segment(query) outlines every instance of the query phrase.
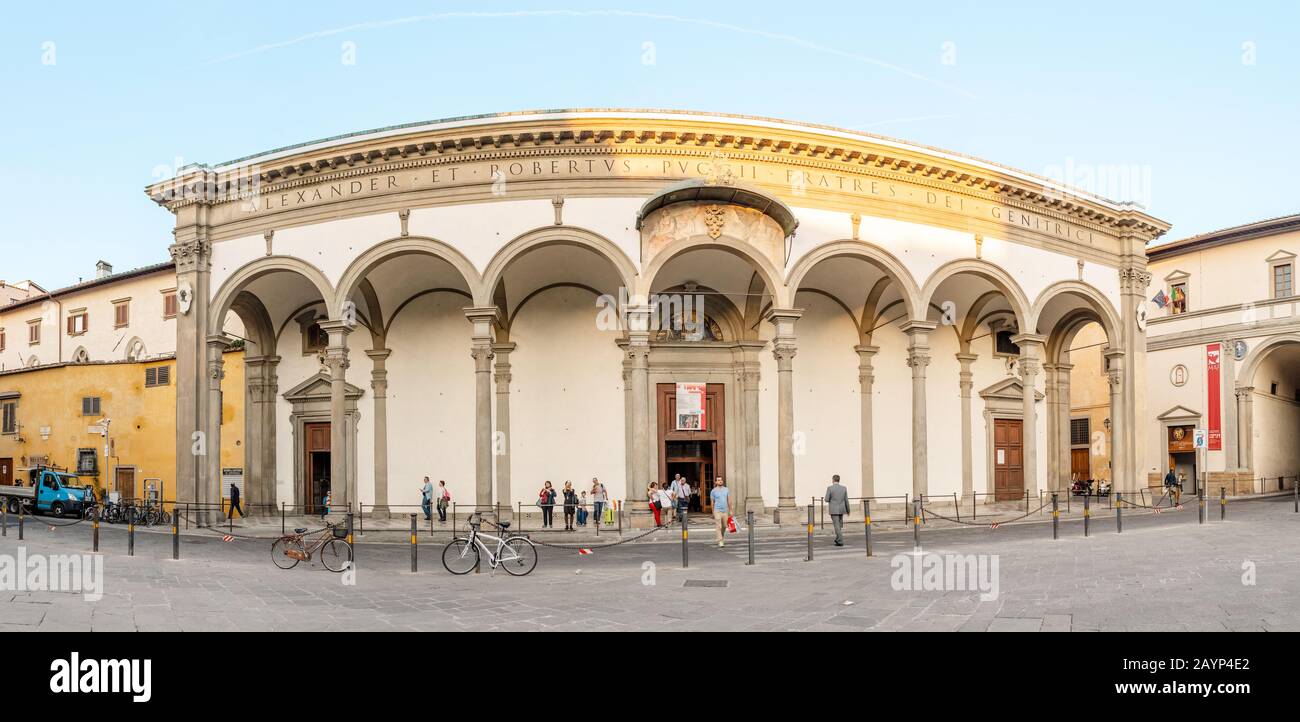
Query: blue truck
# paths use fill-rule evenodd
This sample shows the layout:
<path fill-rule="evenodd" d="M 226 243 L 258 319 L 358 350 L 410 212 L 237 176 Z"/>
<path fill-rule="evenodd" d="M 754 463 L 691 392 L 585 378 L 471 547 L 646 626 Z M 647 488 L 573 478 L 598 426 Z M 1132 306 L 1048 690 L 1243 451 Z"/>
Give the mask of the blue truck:
<path fill-rule="evenodd" d="M 39 466 L 28 469 L 27 484 L 0 485 L 0 503 L 9 514 L 34 514 L 38 513 L 61 517 L 69 516 L 80 517 L 88 503 L 88 489 L 76 475 L 55 467 Z"/>

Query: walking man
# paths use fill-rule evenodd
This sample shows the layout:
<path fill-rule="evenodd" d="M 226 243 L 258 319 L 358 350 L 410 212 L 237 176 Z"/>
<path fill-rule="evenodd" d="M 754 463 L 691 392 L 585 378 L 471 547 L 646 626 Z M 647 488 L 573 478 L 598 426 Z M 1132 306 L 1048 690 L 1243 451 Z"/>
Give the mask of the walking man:
<path fill-rule="evenodd" d="M 832 483 L 828 488 L 824 496 L 824 501 L 827 505 L 827 511 L 831 515 L 835 536 L 834 542 L 835 546 L 843 546 L 843 524 L 844 516 L 849 513 L 849 505 L 846 487 L 840 485 L 840 478 L 837 474 L 832 476 Z"/>
<path fill-rule="evenodd" d="M 689 509 L 689 504 L 691 496 L 691 488 L 687 479 L 679 474 L 672 484 L 670 491 L 681 518 L 685 519 Z"/>
<path fill-rule="evenodd" d="M 228 519 L 233 519 L 236 510 L 242 519 L 245 515 L 240 504 L 240 490 L 238 485 L 231 483 L 230 490 L 230 504 L 228 512 Z"/>
<path fill-rule="evenodd" d="M 429 477 L 425 475 L 421 489 L 422 500 L 421 505 L 424 515 L 426 521 L 431 521 L 432 515 L 432 505 L 433 487 Z"/>
<path fill-rule="evenodd" d="M 713 488 L 710 492 L 718 547 L 724 547 L 729 517 L 729 491 L 724 482 L 723 478 L 719 476 L 715 480 Z"/>

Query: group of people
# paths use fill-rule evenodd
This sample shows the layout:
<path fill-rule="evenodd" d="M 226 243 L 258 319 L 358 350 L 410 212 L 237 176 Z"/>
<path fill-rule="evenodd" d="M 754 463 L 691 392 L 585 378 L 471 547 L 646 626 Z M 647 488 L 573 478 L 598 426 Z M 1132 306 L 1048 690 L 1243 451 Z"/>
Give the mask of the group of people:
<path fill-rule="evenodd" d="M 663 511 L 675 511 L 684 518 L 692 507 L 692 498 L 698 499 L 700 492 L 692 488 L 690 482 L 680 474 L 676 474 L 672 482 L 665 484 L 651 482 L 648 486 L 646 492 L 649 507 L 653 515 L 656 527 L 664 526 Z M 725 547 L 725 536 L 730 526 L 730 518 L 729 491 L 722 477 L 718 476 L 709 492 L 715 527 L 717 546 Z M 694 508 L 699 508 L 697 500 Z"/>
<path fill-rule="evenodd" d="M 576 492 L 571 482 L 567 480 L 559 493 L 548 479 L 540 490 L 537 503 L 543 513 L 543 528 L 553 528 L 553 513 L 558 499 L 562 497 L 562 505 L 566 531 L 575 531 L 577 526 L 587 526 L 589 515 L 597 525 L 602 522 L 608 502 L 608 496 L 605 486 L 594 476 L 591 481 L 590 496 L 588 491 Z M 591 511 L 587 512 L 590 505 Z"/>

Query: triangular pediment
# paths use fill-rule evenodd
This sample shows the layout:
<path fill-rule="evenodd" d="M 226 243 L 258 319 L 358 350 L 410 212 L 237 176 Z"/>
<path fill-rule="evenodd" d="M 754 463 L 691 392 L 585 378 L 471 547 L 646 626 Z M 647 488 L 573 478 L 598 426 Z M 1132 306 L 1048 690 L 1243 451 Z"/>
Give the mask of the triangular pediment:
<path fill-rule="evenodd" d="M 1273 262 L 1290 260 L 1295 258 L 1296 254 L 1287 251 L 1282 249 L 1279 249 L 1267 258 L 1266 261 L 1271 263 Z"/>
<path fill-rule="evenodd" d="M 1016 377 L 1008 377 L 984 389 L 979 392 L 980 397 L 986 400 L 997 399 L 1011 401 L 1023 401 L 1023 386 L 1021 380 Z M 1044 393 L 1035 390 L 1035 399 L 1041 401 L 1044 397 Z"/>
<path fill-rule="evenodd" d="M 283 394 L 284 398 L 294 403 L 306 403 L 316 401 L 328 401 L 331 396 L 331 377 L 327 373 L 319 372 Z M 352 384 L 345 382 L 345 399 L 354 401 L 362 397 L 365 393 L 362 389 Z"/>
<path fill-rule="evenodd" d="M 1200 419 L 1201 414 L 1184 406 L 1178 405 L 1157 416 L 1157 420 L 1177 420 Z"/>

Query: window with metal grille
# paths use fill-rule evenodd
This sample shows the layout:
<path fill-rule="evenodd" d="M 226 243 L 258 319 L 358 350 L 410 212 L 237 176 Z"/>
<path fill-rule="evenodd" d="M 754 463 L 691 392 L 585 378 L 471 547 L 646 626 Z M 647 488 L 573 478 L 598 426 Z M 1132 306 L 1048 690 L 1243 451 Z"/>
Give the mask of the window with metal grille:
<path fill-rule="evenodd" d="M 101 397 L 83 397 L 82 402 L 82 416 L 98 416 L 101 412 Z"/>
<path fill-rule="evenodd" d="M 145 386 L 149 387 L 168 386 L 170 381 L 170 366 L 161 366 L 159 367 L 153 367 L 145 369 Z"/>
<path fill-rule="evenodd" d="M 1090 418 L 1084 418 L 1076 418 L 1070 420 L 1070 442 L 1072 446 L 1085 446 L 1090 444 Z"/>
<path fill-rule="evenodd" d="M 1002 330 L 995 333 L 995 352 L 998 354 L 1020 356 L 1020 347 L 1011 340 L 1016 332 L 1009 330 Z"/>
<path fill-rule="evenodd" d="M 83 448 L 78 449 L 77 468 L 78 475 L 93 475 L 98 473 L 96 449 L 91 448 Z"/>

